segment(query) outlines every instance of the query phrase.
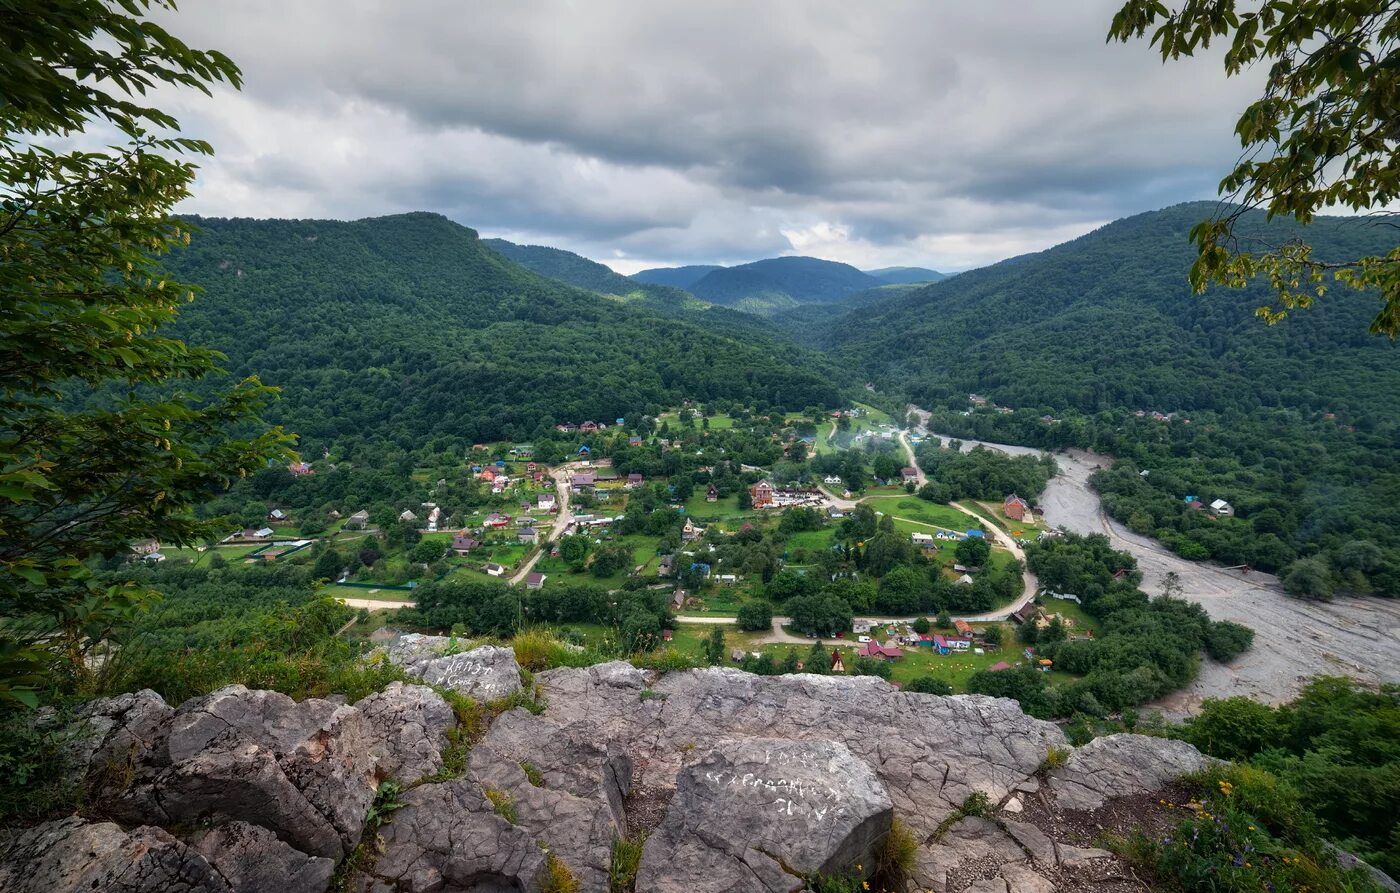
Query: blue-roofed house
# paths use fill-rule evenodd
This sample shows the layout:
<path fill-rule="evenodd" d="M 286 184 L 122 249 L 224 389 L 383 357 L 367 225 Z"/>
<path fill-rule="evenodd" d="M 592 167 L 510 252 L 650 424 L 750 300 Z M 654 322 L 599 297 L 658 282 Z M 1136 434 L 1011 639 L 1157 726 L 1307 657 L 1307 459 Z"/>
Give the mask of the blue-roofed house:
<path fill-rule="evenodd" d="M 970 529 L 966 531 L 966 536 L 969 537 L 985 538 L 984 532 L 980 530 Z"/>
<path fill-rule="evenodd" d="M 578 450 L 578 454 L 581 455 L 591 454 L 591 450 L 589 446 L 585 445 L 581 445 Z"/>

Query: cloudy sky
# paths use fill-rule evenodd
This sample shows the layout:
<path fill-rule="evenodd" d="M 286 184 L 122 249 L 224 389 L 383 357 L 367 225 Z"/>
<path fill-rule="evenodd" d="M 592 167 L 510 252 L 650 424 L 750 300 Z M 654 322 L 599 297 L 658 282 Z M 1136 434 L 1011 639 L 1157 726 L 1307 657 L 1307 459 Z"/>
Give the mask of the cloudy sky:
<path fill-rule="evenodd" d="M 1232 123 L 1258 87 L 1251 77 L 1226 82 L 1217 57 L 1164 65 L 1146 42 L 1107 45 L 1103 40 L 1117 3 L 1107 0 L 986 0 L 977 3 L 816 0 L 681 3 L 668 0 L 511 0 L 493 3 L 452 0 L 187 0 L 164 24 L 192 45 L 223 50 L 244 69 L 245 88 L 161 98 L 191 133 L 213 141 L 218 155 L 204 164 L 196 195 L 182 210 L 212 215 L 355 218 L 413 210 L 438 211 L 487 235 L 571 249 L 627 272 L 655 265 L 738 262 L 782 254 L 816 255 L 861 266 L 918 265 L 955 271 L 1050 246 L 1121 216 L 1209 196 L 1238 153 Z"/>

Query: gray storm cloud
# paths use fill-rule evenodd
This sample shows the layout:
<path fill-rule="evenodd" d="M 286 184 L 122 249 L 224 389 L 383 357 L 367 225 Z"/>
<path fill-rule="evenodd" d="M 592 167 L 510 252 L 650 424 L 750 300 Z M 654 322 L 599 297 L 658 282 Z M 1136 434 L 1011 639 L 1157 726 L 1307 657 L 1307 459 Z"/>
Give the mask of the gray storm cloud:
<path fill-rule="evenodd" d="M 933 4 L 908 2 L 637 3 L 620 1 L 479 3 L 246 0 L 237 4 L 187 4 L 164 23 L 194 45 L 219 48 L 244 68 L 244 91 L 169 98 L 187 129 L 217 146 L 187 210 L 210 214 L 356 217 L 416 209 L 438 211 L 488 234 L 568 248 L 628 271 L 656 263 L 730 262 L 781 253 L 808 253 L 867 266 L 914 263 L 956 270 L 1047 246 L 1116 217 L 1210 195 L 1235 156 L 1233 120 L 1258 87 L 1249 77 L 1227 83 L 1216 58 L 1163 66 L 1148 45 L 1104 44 L 1114 2 Z"/>

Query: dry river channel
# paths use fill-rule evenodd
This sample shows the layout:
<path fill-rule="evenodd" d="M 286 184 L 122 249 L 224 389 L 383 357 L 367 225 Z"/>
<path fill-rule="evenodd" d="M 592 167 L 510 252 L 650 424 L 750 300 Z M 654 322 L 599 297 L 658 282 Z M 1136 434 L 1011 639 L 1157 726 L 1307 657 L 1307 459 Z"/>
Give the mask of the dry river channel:
<path fill-rule="evenodd" d="M 1202 604 L 1213 619 L 1237 621 L 1255 630 L 1254 648 L 1228 665 L 1203 658 L 1200 675 L 1191 685 L 1151 705 L 1176 718 L 1195 712 L 1204 699 L 1244 695 L 1270 704 L 1292 698 L 1308 678 L 1318 674 L 1345 675 L 1370 683 L 1400 682 L 1400 602 L 1381 598 L 1340 597 L 1329 603 L 1302 601 L 1285 596 L 1276 577 L 1255 571 L 1247 573 L 1182 559 L 1151 538 L 1139 535 L 1107 516 L 1087 480 L 1097 467 L 1107 467 L 1113 459 L 1075 449 L 1054 454 L 1060 470 L 1040 499 L 1047 523 L 1077 532 L 1107 534 L 1115 548 L 1134 555 L 1144 576 L 1143 589 L 1154 595 L 1160 593 L 1163 579 L 1169 571 L 1178 574 L 1186 597 Z M 1011 454 L 1037 454 L 1036 449 L 985 442 L 986 447 Z M 978 441 L 963 441 L 963 450 L 971 449 Z"/>

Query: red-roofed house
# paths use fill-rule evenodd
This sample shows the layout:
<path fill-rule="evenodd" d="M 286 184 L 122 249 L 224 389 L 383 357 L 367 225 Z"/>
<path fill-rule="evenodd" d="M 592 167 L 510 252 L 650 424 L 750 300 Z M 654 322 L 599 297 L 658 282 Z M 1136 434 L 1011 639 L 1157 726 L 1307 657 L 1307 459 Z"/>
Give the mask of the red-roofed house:
<path fill-rule="evenodd" d="M 867 657 L 882 661 L 899 659 L 903 657 L 903 653 L 899 647 L 888 643 L 883 645 L 872 639 L 872 641 L 864 644 L 857 650 L 857 655 L 861 657 Z"/>
<path fill-rule="evenodd" d="M 639 473 L 628 473 L 625 485 L 626 489 L 632 489 L 643 484 L 645 479 L 643 475 Z"/>
<path fill-rule="evenodd" d="M 313 475 L 314 471 L 311 466 L 304 462 L 297 461 L 289 464 L 288 469 L 290 473 L 296 476 Z"/>
<path fill-rule="evenodd" d="M 908 483 L 917 483 L 918 472 L 913 466 L 907 466 L 901 469 L 901 474 L 903 482 Z"/>
<path fill-rule="evenodd" d="M 1018 521 L 1023 521 L 1030 509 L 1029 505 L 1025 500 L 1014 494 L 1012 494 L 1005 499 L 1003 506 L 1004 514 L 1010 519 Z"/>
<path fill-rule="evenodd" d="M 959 636 L 970 637 L 974 635 L 974 629 L 967 621 L 957 618 L 954 622 L 954 627 Z"/>
<path fill-rule="evenodd" d="M 548 576 L 539 572 L 532 572 L 526 576 L 525 582 L 528 589 L 536 590 L 541 588 Z"/>

